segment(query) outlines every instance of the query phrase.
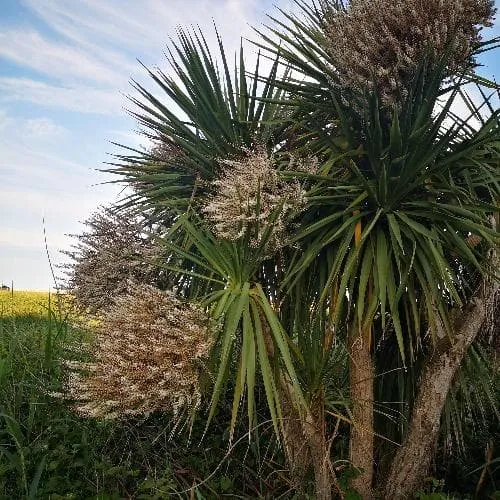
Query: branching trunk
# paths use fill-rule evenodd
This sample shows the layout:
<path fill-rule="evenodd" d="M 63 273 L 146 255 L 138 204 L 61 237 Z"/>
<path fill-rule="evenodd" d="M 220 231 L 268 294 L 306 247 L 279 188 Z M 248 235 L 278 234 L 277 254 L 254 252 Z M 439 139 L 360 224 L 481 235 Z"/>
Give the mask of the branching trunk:
<path fill-rule="evenodd" d="M 374 369 L 370 343 L 369 332 L 356 332 L 349 338 L 350 376 L 350 395 L 352 403 L 352 414 L 353 422 L 351 426 L 350 447 L 350 458 L 352 463 L 359 471 L 359 476 L 351 481 L 351 486 L 359 492 L 364 500 L 372 498 L 372 488 L 374 457 L 374 431 L 373 408 L 374 395 L 373 391 Z"/>
<path fill-rule="evenodd" d="M 473 298 L 469 306 L 460 316 L 455 323 L 455 343 L 437 346 L 435 352 L 428 360 L 423 370 L 416 400 L 412 412 L 409 429 L 403 444 L 396 454 L 386 481 L 384 498 L 397 500 L 410 498 L 420 488 L 429 468 L 437 441 L 442 411 L 454 377 L 462 362 L 469 348 L 481 329 L 499 288 L 499 282 L 490 283 L 485 281 Z"/>

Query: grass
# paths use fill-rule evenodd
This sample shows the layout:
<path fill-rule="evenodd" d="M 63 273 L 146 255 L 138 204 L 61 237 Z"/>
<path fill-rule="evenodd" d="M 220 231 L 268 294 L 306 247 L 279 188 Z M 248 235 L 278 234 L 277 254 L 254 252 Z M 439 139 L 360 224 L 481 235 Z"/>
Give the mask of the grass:
<path fill-rule="evenodd" d="M 88 339 L 89 331 L 74 325 L 74 317 L 67 313 L 67 296 L 60 302 L 56 296 L 45 293 L 0 291 L 0 499 L 90 499 L 109 500 L 125 498 L 150 499 L 176 498 L 215 499 L 225 494 L 233 498 L 274 498 L 288 489 L 286 477 L 275 469 L 282 469 L 281 459 L 270 439 L 271 431 L 262 433 L 262 451 L 258 442 L 248 445 L 248 439 L 242 438 L 231 454 L 227 456 L 227 427 L 231 407 L 221 409 L 207 436 L 201 440 L 204 429 L 203 417 L 195 424 L 190 441 L 186 434 L 170 439 L 170 422 L 167 415 L 153 415 L 147 418 L 123 422 L 90 420 L 79 417 L 72 411 L 68 402 L 49 395 L 60 391 L 66 374 L 60 360 L 74 357 L 75 348 Z"/>
<path fill-rule="evenodd" d="M 82 341 L 87 333 L 72 326 L 61 302 L 54 296 L 42 293 L 20 292 L 2 292 L 0 301 L 0 498 L 10 498 L 68 498 L 129 498 L 128 489 L 139 489 L 141 472 L 124 453 L 124 425 L 111 422 L 98 422 L 81 419 L 72 412 L 65 401 L 51 397 L 50 393 L 60 391 L 64 373 L 59 360 L 71 357 L 70 347 Z M 169 485 L 164 479 L 164 487 Z"/>

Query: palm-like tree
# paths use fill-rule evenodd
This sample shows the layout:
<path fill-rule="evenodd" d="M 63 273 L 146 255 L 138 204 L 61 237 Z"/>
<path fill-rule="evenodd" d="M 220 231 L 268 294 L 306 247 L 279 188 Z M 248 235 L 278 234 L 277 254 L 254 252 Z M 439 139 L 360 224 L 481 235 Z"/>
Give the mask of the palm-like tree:
<path fill-rule="evenodd" d="M 332 321 L 336 325 L 340 319 L 348 325 L 351 366 L 350 372 L 354 427 L 351 437 L 351 459 L 365 470 L 356 483 L 365 496 L 369 496 L 373 455 L 370 436 L 373 432 L 373 345 L 393 340 L 398 345 L 401 364 L 409 363 L 422 341 L 422 334 L 428 330 L 437 342 L 442 336 L 446 345 L 456 327 L 450 317 L 469 301 L 475 286 L 474 277 L 492 272 L 484 258 L 484 246 L 470 248 L 468 235 L 478 235 L 486 247 L 496 246 L 498 234 L 488 221 L 488 214 L 497 213 L 498 189 L 498 112 L 490 107 L 491 116 L 476 129 L 451 111 L 455 97 L 463 94 L 463 86 L 474 78 L 471 65 L 466 67 L 446 86 L 453 49 L 452 39 L 442 55 L 433 58 L 424 52 L 396 106 L 383 103 L 383 82 L 373 73 L 373 86 L 369 80 L 365 89 L 343 87 L 335 49 L 328 37 L 328 16 L 342 14 L 345 7 L 331 3 L 318 7 L 302 5 L 307 17 L 305 21 L 290 15 L 271 32 L 280 37 L 278 44 L 271 35 L 262 34 L 271 52 L 280 54 L 297 76 L 294 81 L 283 82 L 283 87 L 294 97 L 305 133 L 304 146 L 325 155 L 328 176 L 313 187 L 309 199 L 314 215 L 307 215 L 301 226 L 311 251 L 300 258 L 288 274 L 291 285 L 300 287 L 301 276 L 308 273 L 310 262 L 317 266 L 316 255 L 330 248 L 334 256 L 321 262 L 323 274 L 329 277 L 321 294 L 325 301 L 332 292 L 336 298 Z M 496 46 L 498 40 L 475 45 L 477 52 Z M 460 361 L 474 335 L 463 333 L 468 340 L 460 351 Z M 477 314 L 477 324 L 470 329 L 476 334 L 485 314 Z M 479 108 L 471 106 L 471 117 L 480 118 Z M 443 397 L 437 407 L 437 422 L 444 402 Z M 488 288 L 488 299 L 495 293 L 496 285 Z M 388 495 L 395 498 L 398 485 Z M 447 376 L 455 374 L 458 362 Z M 449 381 L 442 380 L 443 387 L 449 387 Z M 411 474 L 405 471 L 407 485 Z M 397 483 L 393 475 L 388 482 Z M 435 437 L 435 431 L 426 434 Z"/>
<path fill-rule="evenodd" d="M 498 234 L 489 217 L 498 213 L 500 127 L 496 109 L 475 129 L 451 110 L 465 83 L 475 80 L 470 64 L 449 75 L 453 44 L 436 57 L 425 53 L 395 102 L 388 103 L 375 82 L 364 88 L 345 88 L 339 80 L 338 62 L 331 53 L 325 22 L 345 9 L 332 1 L 311 7 L 301 3 L 305 19 L 287 15 L 284 22 L 276 20 L 271 34 L 261 33 L 263 47 L 274 62 L 268 74 L 247 75 L 242 50 L 238 67 L 231 71 L 219 39 L 221 72 L 201 33 L 181 33 L 170 57 L 175 78 L 160 72 L 149 75 L 181 112 L 177 113 L 139 84 L 136 117 L 160 147 L 147 154 L 137 151 L 125 154 L 111 170 L 136 189 L 129 202 L 172 223 L 162 240 L 170 255 L 163 266 L 170 271 L 175 290 L 189 300 L 202 301 L 220 327 L 213 354 L 214 382 L 209 418 L 213 416 L 224 387 L 232 380 L 234 388 L 232 430 L 244 400 L 251 429 L 256 419 L 254 391 L 260 377 L 264 386 L 269 410 L 277 435 L 282 437 L 288 458 L 298 470 L 314 466 L 317 498 L 329 498 L 336 480 L 329 453 L 328 431 L 330 420 L 351 420 L 351 460 L 361 473 L 353 483 L 365 499 L 371 497 L 374 461 L 374 392 L 375 362 L 380 346 L 397 346 L 392 351 L 402 367 L 411 366 L 423 347 L 429 348 L 426 331 L 437 347 L 433 362 L 421 372 L 431 381 L 452 350 L 455 354 L 444 381 L 444 397 L 466 351 L 482 324 L 490 295 L 497 290 L 488 284 L 497 264 L 486 259 L 487 251 L 498 244 Z M 252 195 L 252 216 L 243 213 L 237 234 L 226 235 L 215 220 L 207 216 L 207 208 L 221 192 L 228 169 L 251 168 L 257 160 L 271 172 L 277 189 L 266 186 L 264 173 Z M 346 341 L 350 368 L 350 410 L 343 397 L 332 397 L 336 380 L 331 371 L 338 359 L 338 342 Z M 426 401 L 438 423 L 445 397 L 435 398 L 423 382 L 413 408 L 414 421 Z M 476 320 L 457 338 L 457 317 L 474 296 Z M 408 442 L 398 456 L 404 466 L 421 435 L 411 435 L 411 421 Z M 395 465 L 391 470 L 391 498 L 405 496 Z M 279 194 L 293 188 L 307 200 L 290 208 L 290 200 Z M 474 44 L 475 53 L 495 46 L 496 42 Z M 298 430 L 305 438 L 299 442 L 289 437 Z M 240 202 L 249 210 L 249 199 L 242 194 Z M 431 442 L 436 430 L 431 424 L 427 433 Z M 479 294 L 475 291 L 481 278 L 485 285 Z M 473 118 L 481 116 L 477 106 L 472 107 Z M 263 215 L 267 199 L 271 208 Z M 471 234 L 480 243 L 471 245 Z"/>
<path fill-rule="evenodd" d="M 251 78 L 246 74 L 243 53 L 232 78 L 221 43 L 219 56 L 222 63 L 222 73 L 218 70 L 201 33 L 179 33 L 180 45 L 173 48 L 178 52 L 171 62 L 182 87 L 172 78 L 162 73 L 150 74 L 154 80 L 183 113 L 182 121 L 148 91 L 137 84 L 143 100 L 133 99 L 141 110 L 135 114 L 151 138 L 162 144 L 146 154 L 138 150 L 121 156 L 110 171 L 120 175 L 120 180 L 133 188 L 133 193 L 125 203 L 139 205 L 152 216 L 172 221 L 170 229 L 163 237 L 163 244 L 171 254 L 163 267 L 169 270 L 176 291 L 191 300 L 201 300 L 221 327 L 214 354 L 215 376 L 209 420 L 213 417 L 218 401 L 231 373 L 235 372 L 232 430 L 238 415 L 240 402 L 245 399 L 250 429 L 254 426 L 256 417 L 254 390 L 260 376 L 267 398 L 269 413 L 278 435 L 283 437 L 285 448 L 295 470 L 304 472 L 312 461 L 323 490 L 331 490 L 333 474 L 326 459 L 327 444 L 323 422 L 325 392 L 322 377 L 329 370 L 336 355 L 330 334 L 325 340 L 325 330 L 330 328 L 325 307 L 319 307 L 318 280 L 314 275 L 301 291 L 284 288 L 285 276 L 296 254 L 290 245 L 290 236 L 270 254 L 271 240 L 278 238 L 275 227 L 284 210 L 282 199 L 269 214 L 270 222 L 257 242 L 252 240 L 251 228 L 235 241 L 218 237 L 215 228 L 203 215 L 213 196 L 213 184 L 223 173 L 226 162 L 234 163 L 258 151 L 268 158 L 278 175 L 280 189 L 290 188 L 300 195 L 315 178 L 309 172 L 302 169 L 311 159 L 300 154 L 290 155 L 295 134 L 290 105 L 285 102 L 284 93 L 277 85 L 278 61 L 274 63 L 265 78 L 258 74 L 259 62 Z M 338 414 L 345 412 L 344 401 L 335 394 L 338 403 L 331 404 Z M 258 200 L 263 199 L 269 186 L 264 185 L 255 193 Z M 306 444 L 296 438 L 297 431 L 306 435 Z"/>

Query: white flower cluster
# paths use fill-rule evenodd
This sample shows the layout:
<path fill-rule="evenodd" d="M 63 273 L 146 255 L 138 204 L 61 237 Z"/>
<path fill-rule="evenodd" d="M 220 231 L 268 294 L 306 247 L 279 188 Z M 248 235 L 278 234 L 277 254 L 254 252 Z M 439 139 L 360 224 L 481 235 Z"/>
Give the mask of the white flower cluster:
<path fill-rule="evenodd" d="M 78 304 L 92 313 L 99 313 L 112 303 L 113 298 L 126 293 L 129 281 L 154 285 L 160 285 L 164 275 L 157 264 L 162 254 L 162 248 L 156 239 L 148 238 L 141 223 L 132 211 L 114 211 L 108 207 L 93 214 L 85 223 L 87 230 L 79 235 L 75 235 L 76 241 L 71 252 L 64 252 L 71 258 L 71 262 L 65 266 L 67 276 L 66 285 Z"/>
<path fill-rule="evenodd" d="M 221 161 L 222 167 L 219 178 L 212 183 L 215 192 L 208 200 L 202 210 L 209 221 L 213 224 L 216 235 L 221 239 L 236 240 L 247 236 L 251 246 L 258 247 L 269 229 L 270 238 L 266 243 L 267 251 L 273 251 L 286 244 L 286 218 L 293 211 L 299 210 L 305 204 L 305 192 L 297 180 L 287 181 L 280 177 L 273 159 L 262 145 L 257 145 L 253 150 L 245 150 L 241 158 L 232 160 L 226 159 Z M 289 169 L 307 170 L 309 164 L 303 160 L 290 161 Z"/>
<path fill-rule="evenodd" d="M 147 285 L 139 285 L 136 289 L 130 291 L 128 295 L 118 297 L 115 304 L 103 317 L 98 329 L 93 361 L 89 363 L 72 363 L 67 388 L 68 398 L 73 400 L 75 410 L 82 415 L 99 418 L 114 418 L 132 415 L 142 415 L 159 410 L 172 412 L 174 417 L 180 417 L 184 411 L 197 408 L 201 398 L 199 381 L 204 359 L 208 358 L 212 343 L 208 318 L 204 311 L 196 305 L 183 303 L 170 292 L 164 292 Z"/>
<path fill-rule="evenodd" d="M 342 87 L 357 91 L 372 89 L 375 83 L 385 106 L 396 103 L 404 97 L 417 68 L 426 55 L 434 62 L 450 47 L 451 51 L 447 69 L 447 78 L 473 63 L 472 52 L 481 38 L 480 33 L 482 27 L 491 25 L 494 13 L 493 0 L 352 0 L 346 9 L 326 8 L 325 33 L 328 42 L 327 51 L 331 57 Z"/>

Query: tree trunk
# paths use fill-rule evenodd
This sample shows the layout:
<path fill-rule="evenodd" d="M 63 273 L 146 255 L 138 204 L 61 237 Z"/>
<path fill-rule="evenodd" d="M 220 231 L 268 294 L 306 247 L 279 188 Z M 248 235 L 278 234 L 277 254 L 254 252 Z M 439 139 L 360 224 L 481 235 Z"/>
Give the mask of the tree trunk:
<path fill-rule="evenodd" d="M 454 377 L 464 358 L 468 349 L 479 333 L 499 288 L 499 282 L 483 282 L 467 308 L 455 322 L 455 343 L 437 346 L 433 355 L 429 358 L 424 367 L 412 413 L 407 435 L 402 446 L 395 455 L 386 481 L 384 498 L 398 500 L 410 498 L 420 488 L 427 473 L 436 447 L 442 411 Z"/>
<path fill-rule="evenodd" d="M 314 471 L 316 495 L 316 500 L 330 500 L 332 497 L 332 486 L 336 483 L 329 454 L 329 449 L 325 434 L 324 417 L 321 410 L 320 416 L 315 418 L 311 411 L 308 411 L 303 422 L 303 432 L 309 447 L 311 459 Z"/>
<path fill-rule="evenodd" d="M 289 400 L 288 395 L 282 390 L 281 404 L 283 421 L 282 426 L 283 442 L 286 460 L 292 477 L 295 484 L 295 488 L 299 489 L 312 463 L 309 446 L 303 436 L 302 417 L 294 406 Z"/>
<path fill-rule="evenodd" d="M 303 479 L 308 470 L 312 467 L 314 473 L 316 497 L 317 500 L 330 500 L 332 496 L 332 487 L 340 493 L 330 459 L 328 442 L 326 438 L 326 426 L 324 412 L 324 401 L 320 401 L 311 408 L 303 408 L 300 414 L 291 401 L 291 387 L 283 375 L 279 381 L 282 389 L 283 427 L 283 438 L 287 461 L 293 475 L 297 476 L 298 480 Z"/>
<path fill-rule="evenodd" d="M 290 383 L 284 373 L 279 373 L 279 382 L 283 422 L 281 426 L 285 455 L 291 474 L 297 478 L 297 483 L 301 481 L 312 466 L 314 472 L 316 495 L 316 500 L 330 500 L 332 496 L 332 487 L 337 485 L 335 474 L 332 467 L 329 455 L 329 449 L 325 433 L 324 400 L 319 401 L 315 406 L 317 411 L 311 408 L 303 408 L 299 410 L 294 403 L 293 390 Z M 274 347 L 267 323 L 265 322 L 264 337 L 268 354 L 272 359 L 274 356 Z"/>
<path fill-rule="evenodd" d="M 374 394 L 373 390 L 374 370 L 371 348 L 371 341 L 369 332 L 360 332 L 354 327 L 354 334 L 350 335 L 349 341 L 350 373 L 350 395 L 352 403 L 352 414 L 353 422 L 351 426 L 350 445 L 350 458 L 354 467 L 359 470 L 359 476 L 351 481 L 351 486 L 358 491 L 364 500 L 372 499 L 372 488 L 374 457 L 374 427 L 373 408 Z"/>

